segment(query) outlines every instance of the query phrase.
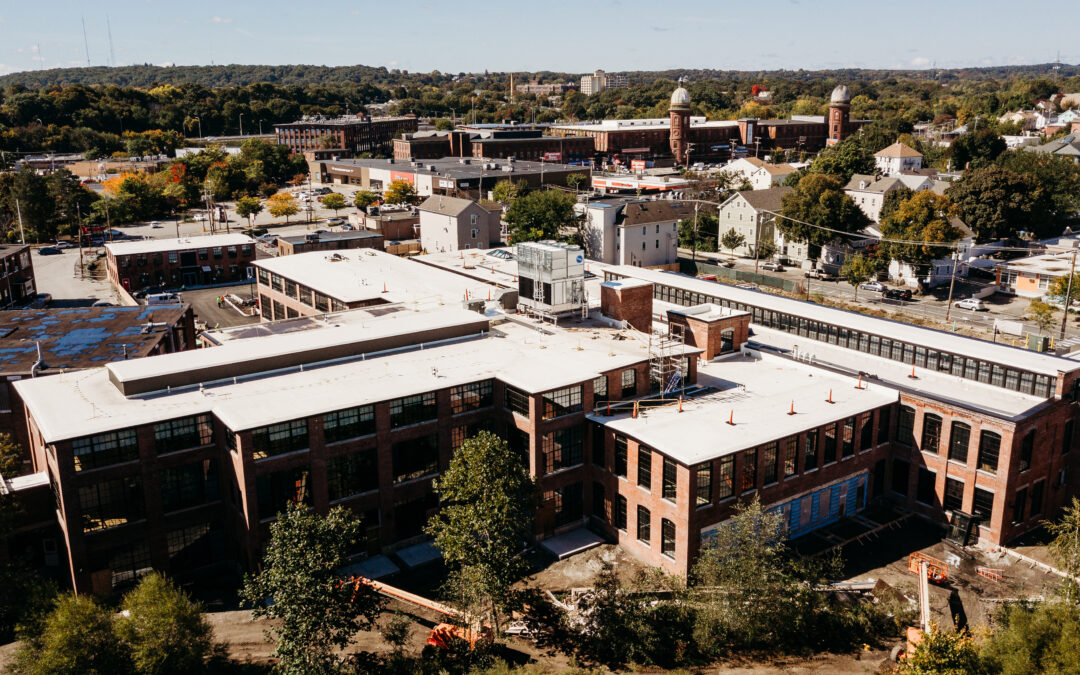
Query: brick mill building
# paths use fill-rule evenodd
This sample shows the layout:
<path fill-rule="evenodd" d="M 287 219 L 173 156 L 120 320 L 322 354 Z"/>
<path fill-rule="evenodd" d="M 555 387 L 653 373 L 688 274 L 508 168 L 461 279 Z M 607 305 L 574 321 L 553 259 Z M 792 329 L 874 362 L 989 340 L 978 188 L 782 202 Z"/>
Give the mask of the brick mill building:
<path fill-rule="evenodd" d="M 421 526 L 439 506 L 430 486 L 463 438 L 490 428 L 526 461 L 542 492 L 534 533 L 543 546 L 572 531 L 620 542 L 631 555 L 671 572 L 685 573 L 701 546 L 740 502 L 754 495 L 783 515 L 789 536 L 800 536 L 882 501 L 950 525 L 957 540 L 998 544 L 1016 539 L 1056 513 L 1076 492 L 1074 439 L 1080 362 L 669 273 L 628 266 L 603 266 L 605 281 L 589 280 L 590 316 L 544 324 L 503 309 L 497 301 L 455 299 L 454 283 L 476 284 L 478 279 L 370 251 L 351 262 L 325 260 L 308 269 L 313 286 L 326 269 L 380 295 L 405 286 L 404 296 L 366 308 L 243 326 L 212 340 L 216 348 L 129 361 L 65 375 L 19 382 L 36 476 L 25 491 L 55 493 L 55 514 L 76 590 L 110 590 L 155 567 L 176 575 L 255 566 L 273 518 L 290 500 L 311 505 L 318 513 L 341 503 L 363 518 L 366 538 L 356 552 L 361 570 L 406 562 L 413 547 L 426 545 Z M 267 268 L 267 284 L 288 293 L 284 271 Z M 319 253 L 288 256 L 281 262 L 326 256 Z"/>
<path fill-rule="evenodd" d="M 358 115 L 348 115 L 335 118 L 328 118 L 320 116 L 305 117 L 299 121 L 274 125 L 278 144 L 287 145 L 293 154 L 319 150 L 344 150 L 349 155 L 362 153 L 387 154 L 391 152 L 392 142 L 396 135 L 418 131 L 418 119 L 412 115 L 389 117 L 373 117 Z"/>
<path fill-rule="evenodd" d="M 19 245 L 14 244 L 0 246 L 0 308 L 7 308 L 33 298 L 36 293 L 36 282 L 32 259 L 30 246 L 25 244 Z"/>
<path fill-rule="evenodd" d="M 130 293 L 152 285 L 174 288 L 240 281 L 248 279 L 248 269 L 256 258 L 254 239 L 242 234 L 219 234 L 215 235 L 106 243 L 108 280 Z"/>

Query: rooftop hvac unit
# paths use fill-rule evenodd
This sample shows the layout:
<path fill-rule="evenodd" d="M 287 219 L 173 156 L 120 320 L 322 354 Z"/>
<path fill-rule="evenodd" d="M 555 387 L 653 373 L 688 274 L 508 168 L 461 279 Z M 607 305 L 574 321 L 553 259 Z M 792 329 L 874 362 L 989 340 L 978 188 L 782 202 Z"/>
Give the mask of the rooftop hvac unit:
<path fill-rule="evenodd" d="M 521 243 L 517 246 L 519 289 L 519 303 L 545 313 L 560 314 L 580 309 L 586 302 L 584 279 L 584 254 L 579 246 L 550 241 Z"/>

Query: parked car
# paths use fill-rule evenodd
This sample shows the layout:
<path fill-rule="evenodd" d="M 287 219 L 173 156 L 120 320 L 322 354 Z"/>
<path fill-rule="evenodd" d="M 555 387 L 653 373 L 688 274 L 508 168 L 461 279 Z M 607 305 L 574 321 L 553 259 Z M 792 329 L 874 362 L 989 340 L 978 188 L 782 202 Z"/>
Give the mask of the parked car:
<path fill-rule="evenodd" d="M 158 294 L 164 292 L 164 287 L 159 285 L 153 285 L 137 291 L 131 295 L 136 299 L 141 299 L 153 294 Z"/>
<path fill-rule="evenodd" d="M 276 246 L 277 236 L 273 234 L 267 233 L 259 236 L 255 238 L 257 242 L 269 246 Z"/>
<path fill-rule="evenodd" d="M 178 293 L 172 293 L 166 292 L 162 293 L 150 294 L 146 296 L 146 305 L 152 305 L 182 304 L 182 296 Z"/>
<path fill-rule="evenodd" d="M 804 272 L 804 277 L 824 281 L 834 281 L 838 278 L 830 273 L 820 269 L 812 269 Z"/>
<path fill-rule="evenodd" d="M 980 299 L 972 298 L 965 299 L 953 302 L 953 306 L 960 309 L 967 309 L 973 311 L 987 311 L 988 308 L 984 305 Z"/>
<path fill-rule="evenodd" d="M 149 224 L 150 227 L 154 229 L 159 229 L 163 227 L 163 225 L 158 221 L 151 221 Z"/>
<path fill-rule="evenodd" d="M 338 217 L 333 217 L 327 220 L 327 224 L 330 226 L 339 226 L 345 223 L 345 219 Z"/>
<path fill-rule="evenodd" d="M 760 264 L 761 269 L 773 271 L 784 271 L 784 267 L 780 263 L 773 261 L 765 261 Z"/>
<path fill-rule="evenodd" d="M 206 214 L 202 213 L 198 213 L 193 216 L 193 220 L 197 222 L 207 221 L 207 217 Z"/>
<path fill-rule="evenodd" d="M 54 248 L 63 249 L 75 248 L 76 244 L 66 241 L 60 241 L 54 244 Z"/>
<path fill-rule="evenodd" d="M 59 248 L 51 246 L 47 246 L 39 249 L 39 254 L 44 256 L 47 255 L 55 255 L 62 254 L 63 250 Z"/>
<path fill-rule="evenodd" d="M 38 309 L 46 307 L 50 305 L 53 299 L 50 293 L 37 293 L 29 299 L 28 307 Z"/>
<path fill-rule="evenodd" d="M 890 299 L 906 301 L 912 301 L 912 292 L 907 289 L 888 288 L 884 292 L 884 297 Z"/>
<path fill-rule="evenodd" d="M 715 262 L 718 266 L 726 268 L 730 268 L 734 267 L 734 261 L 727 259 L 719 259 Z"/>
<path fill-rule="evenodd" d="M 886 289 L 884 285 L 879 282 L 870 281 L 861 284 L 857 287 L 861 290 L 883 293 Z"/>
<path fill-rule="evenodd" d="M 343 223 L 342 225 L 342 229 L 345 230 L 349 231 L 354 230 L 354 228 L 351 224 L 347 223 Z"/>
<path fill-rule="evenodd" d="M 107 300 L 98 300 L 93 303 L 91 307 L 113 307 L 116 305 L 112 302 Z"/>
<path fill-rule="evenodd" d="M 324 234 L 329 233 L 329 230 L 325 229 L 318 229 L 313 232 L 316 234 Z"/>

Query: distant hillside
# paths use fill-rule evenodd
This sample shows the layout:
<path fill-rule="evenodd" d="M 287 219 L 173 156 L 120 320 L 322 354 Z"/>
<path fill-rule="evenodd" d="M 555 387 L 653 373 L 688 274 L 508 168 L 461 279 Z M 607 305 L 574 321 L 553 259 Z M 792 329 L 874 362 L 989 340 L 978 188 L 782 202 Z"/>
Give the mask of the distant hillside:
<path fill-rule="evenodd" d="M 177 66 L 140 65 L 115 67 L 65 68 L 15 73 L 0 77 L 0 88 L 18 84 L 31 89 L 74 84 L 92 84 L 147 88 L 162 84 L 196 84 L 208 87 L 242 86 L 262 82 L 283 85 L 335 84 L 360 82 L 385 86 L 448 83 L 454 75 L 443 73 L 402 73 L 384 68 L 359 65 L 334 67 L 307 65 L 267 66 L 263 65 Z M 1080 66 L 1062 64 L 1056 72 L 1053 64 L 929 70 L 874 70 L 870 69 L 735 71 L 712 69 L 678 69 L 662 71 L 624 71 L 632 84 L 648 84 L 660 79 L 676 79 L 682 76 L 692 81 L 712 79 L 745 81 L 779 78 L 801 81 L 830 80 L 857 81 L 878 81 L 893 78 L 919 80 L 984 80 L 1017 77 L 1070 77 L 1080 75 Z M 575 81 L 580 75 L 545 71 L 539 74 L 546 80 Z M 484 80 L 499 73 L 486 73 L 475 76 Z M 517 73 L 524 80 L 530 73 Z"/>

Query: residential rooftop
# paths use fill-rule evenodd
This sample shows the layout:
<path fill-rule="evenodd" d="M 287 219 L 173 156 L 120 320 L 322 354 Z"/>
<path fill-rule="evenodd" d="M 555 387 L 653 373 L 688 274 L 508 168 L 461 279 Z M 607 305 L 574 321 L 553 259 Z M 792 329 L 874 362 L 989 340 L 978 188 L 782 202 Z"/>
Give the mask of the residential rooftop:
<path fill-rule="evenodd" d="M 334 231 L 320 233 L 313 239 L 309 239 L 309 235 L 305 234 L 290 236 L 279 236 L 278 239 L 292 244 L 299 244 L 325 242 L 344 241 L 382 237 L 382 235 L 371 230 L 363 229 L 352 230 Z"/>
<path fill-rule="evenodd" d="M 590 419 L 657 449 L 681 463 L 691 465 L 729 455 L 893 403 L 898 399 L 898 391 L 873 383 L 865 383 L 857 390 L 858 379 L 836 374 L 769 354 L 750 353 L 738 355 L 699 365 L 698 386 L 715 388 L 716 392 L 685 400 L 681 407 L 677 404 L 655 407 L 642 405 L 636 418 L 627 410 L 611 416 L 595 412 Z"/>
<path fill-rule="evenodd" d="M 1070 251 L 1060 251 L 1010 260 L 999 263 L 998 267 L 1011 271 L 1024 273 L 1057 276 L 1067 276 L 1072 268 L 1072 260 L 1074 253 Z"/>
<path fill-rule="evenodd" d="M 503 176 L 513 179 L 515 174 L 538 174 L 563 171 L 588 171 L 587 167 L 566 164 L 500 159 L 485 159 L 448 157 L 448 158 L 408 161 L 391 159 L 352 159 L 320 160 L 314 163 L 333 167 L 383 169 L 399 172 L 438 176 L 460 180 L 465 180 L 483 177 L 488 178 Z"/>
<path fill-rule="evenodd" d="M 179 238 L 155 239 L 106 243 L 105 248 L 115 256 L 147 254 L 221 247 L 246 245 L 255 243 L 251 237 L 237 233 L 229 234 L 211 234 L 200 236 L 192 236 Z"/>

